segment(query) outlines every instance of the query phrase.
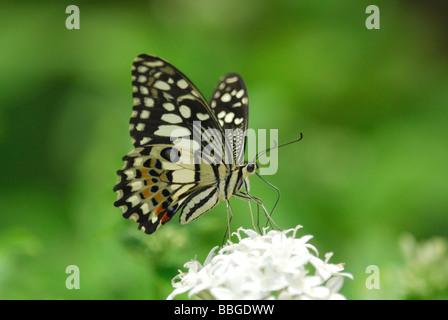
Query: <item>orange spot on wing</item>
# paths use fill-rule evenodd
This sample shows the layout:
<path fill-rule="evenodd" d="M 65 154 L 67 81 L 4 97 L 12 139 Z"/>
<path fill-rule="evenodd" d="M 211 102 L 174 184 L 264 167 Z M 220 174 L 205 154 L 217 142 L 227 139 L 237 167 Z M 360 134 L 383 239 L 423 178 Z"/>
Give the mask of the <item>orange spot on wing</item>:
<path fill-rule="evenodd" d="M 142 175 L 142 177 L 150 177 L 150 175 L 148 175 L 148 173 L 149 169 L 140 169 L 140 171 Z"/>
<path fill-rule="evenodd" d="M 158 202 L 158 203 L 162 203 L 165 198 L 162 196 L 161 192 L 158 193 L 154 196 L 155 198 Z"/>
<path fill-rule="evenodd" d="M 171 219 L 168 215 L 168 213 L 166 212 L 161 219 L 161 222 L 164 223 L 165 223 Z"/>
<path fill-rule="evenodd" d="M 158 216 L 160 213 L 164 211 L 164 210 L 160 204 L 156 209 L 155 208 L 154 214 Z"/>
<path fill-rule="evenodd" d="M 150 191 L 150 188 L 147 188 L 145 189 L 141 192 L 145 198 L 149 198 L 152 194 Z"/>
<path fill-rule="evenodd" d="M 150 179 L 145 179 L 146 183 L 147 186 L 148 184 L 148 186 L 153 184 L 152 180 L 151 182 L 152 178 L 148 178 Z"/>
<path fill-rule="evenodd" d="M 168 182 L 172 181 L 172 175 L 171 176 L 171 180 L 168 176 L 168 174 L 172 174 L 169 171 L 162 173 L 160 177 L 161 179 L 162 180 Z"/>

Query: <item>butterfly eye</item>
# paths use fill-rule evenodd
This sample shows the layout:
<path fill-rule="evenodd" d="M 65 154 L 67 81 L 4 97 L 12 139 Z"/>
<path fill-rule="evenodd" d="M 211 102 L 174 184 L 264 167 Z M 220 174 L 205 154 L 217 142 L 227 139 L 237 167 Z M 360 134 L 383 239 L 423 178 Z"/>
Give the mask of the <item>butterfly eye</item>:
<path fill-rule="evenodd" d="M 255 165 L 253 163 L 249 163 L 251 164 L 248 164 L 246 168 L 248 170 L 246 171 L 250 173 L 254 172 L 255 168 Z"/>

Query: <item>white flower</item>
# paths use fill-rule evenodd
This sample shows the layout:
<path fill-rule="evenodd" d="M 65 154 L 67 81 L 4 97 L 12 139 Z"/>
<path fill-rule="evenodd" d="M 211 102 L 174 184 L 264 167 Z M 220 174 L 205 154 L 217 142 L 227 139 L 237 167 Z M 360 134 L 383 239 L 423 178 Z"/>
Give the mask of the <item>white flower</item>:
<path fill-rule="evenodd" d="M 194 295 L 206 299 L 323 299 L 346 299 L 343 295 L 337 292 L 342 288 L 344 276 L 353 279 L 350 273 L 342 273 L 344 264 L 330 264 L 328 261 L 333 254 L 325 254 L 325 262 L 318 257 L 318 252 L 316 248 L 307 242 L 312 238 L 309 234 L 296 239 L 296 232 L 301 226 L 285 231 L 263 230 L 262 236 L 253 230 L 240 228 L 233 235 L 239 239 L 236 244 L 230 241 L 215 254 L 218 247 L 214 247 L 206 258 L 203 266 L 195 259 L 187 263 L 183 266 L 188 269 L 188 273 L 180 272 L 172 281 L 174 290 L 166 299 L 171 299 L 177 295 L 186 292 L 190 298 Z M 315 273 L 310 274 L 311 268 Z"/>

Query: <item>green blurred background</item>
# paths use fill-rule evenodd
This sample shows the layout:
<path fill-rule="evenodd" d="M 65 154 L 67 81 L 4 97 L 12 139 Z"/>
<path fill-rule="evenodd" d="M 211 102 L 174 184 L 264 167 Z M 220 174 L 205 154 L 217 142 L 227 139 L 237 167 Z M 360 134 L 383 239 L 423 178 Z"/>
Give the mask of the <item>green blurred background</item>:
<path fill-rule="evenodd" d="M 150 237 L 137 230 L 135 223 L 121 218 L 121 211 L 113 206 L 116 170 L 122 167 L 121 157 L 132 149 L 127 126 L 132 106 L 131 63 L 142 52 L 163 57 L 184 72 L 208 98 L 220 76 L 230 71 L 241 73 L 247 85 L 250 101 L 250 127 L 256 129 L 279 129 L 279 142 L 287 142 L 303 131 L 304 141 L 279 150 L 279 169 L 276 175 L 264 177 L 281 189 L 281 199 L 273 218 L 284 229 L 303 224 L 302 235 L 310 233 L 321 256 L 332 250 L 334 263 L 345 262 L 346 270 L 356 277 L 346 282 L 341 292 L 351 299 L 448 298 L 448 198 L 447 194 L 448 152 L 448 82 L 447 3 L 442 1 L 269 0 L 155 0 L 151 1 L 40 1 L 2 2 L 0 14 L 0 299 L 164 299 L 171 291 L 171 280 L 184 263 L 196 256 L 202 263 L 211 247 L 220 245 L 226 228 L 226 213 L 224 204 L 188 226 L 180 226 L 176 218 Z M 251 191 L 271 208 L 278 194 L 255 176 L 251 181 Z M 232 227 L 251 227 L 247 203 L 231 200 L 234 216 Z M 377 4 L 381 11 L 381 30 L 368 30 L 365 26 L 367 5 Z M 80 30 L 67 30 L 65 8 L 72 3 L 80 7 Z M 80 266 L 80 290 L 65 289 L 66 267 L 72 265 Z M 366 267 L 374 264 L 380 269 L 380 289 L 366 289 Z"/>

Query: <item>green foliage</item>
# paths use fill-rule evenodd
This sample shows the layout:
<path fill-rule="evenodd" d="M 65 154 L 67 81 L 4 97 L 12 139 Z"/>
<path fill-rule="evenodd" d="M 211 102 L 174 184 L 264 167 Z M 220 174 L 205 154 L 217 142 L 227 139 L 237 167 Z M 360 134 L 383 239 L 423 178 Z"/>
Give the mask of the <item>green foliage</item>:
<path fill-rule="evenodd" d="M 424 4 L 397 2 L 381 2 L 381 30 L 367 30 L 364 23 L 367 2 L 235 0 L 225 1 L 156 0 L 128 2 L 79 2 L 81 22 L 79 30 L 66 30 L 66 3 L 58 1 L 39 2 L 27 1 L 1 3 L 0 98 L 0 299 L 164 299 L 171 291 L 171 280 L 184 263 L 196 255 L 201 262 L 213 246 L 221 244 L 226 227 L 225 204 L 188 226 L 180 226 L 175 219 L 150 237 L 136 231 L 136 225 L 121 218 L 121 211 L 112 205 L 116 197 L 112 190 L 116 180 L 115 171 L 122 166 L 121 157 L 131 150 L 128 123 L 132 105 L 130 68 L 134 57 L 142 53 L 158 55 L 171 62 L 191 78 L 205 96 L 209 96 L 220 76 L 231 71 L 240 73 L 246 81 L 250 102 L 250 127 L 256 129 L 279 129 L 279 142 L 291 141 L 303 132 L 304 140 L 279 150 L 279 169 L 276 175 L 264 177 L 281 189 L 281 199 L 273 218 L 285 230 L 301 224 L 322 253 L 334 251 L 333 261 L 346 263 L 345 270 L 356 276 L 354 281 L 346 281 L 342 294 L 355 299 L 446 298 L 446 292 L 426 288 L 437 280 L 428 280 L 420 293 L 404 285 L 397 291 L 394 275 L 400 267 L 404 278 L 430 279 L 409 265 L 411 259 L 400 254 L 399 239 L 404 232 L 419 238 L 448 237 L 448 202 L 447 193 L 448 125 L 448 58 L 444 44 L 446 21 L 434 11 L 422 9 Z M 254 176 L 250 190 L 270 207 L 276 200 L 276 192 Z M 232 228 L 251 225 L 247 203 L 231 200 L 234 216 Z M 365 286 L 367 265 L 377 265 L 381 273 L 381 290 L 368 290 Z M 75 264 L 80 268 L 80 290 L 67 290 L 65 267 Z M 432 260 L 430 270 L 436 270 L 446 282 L 448 269 L 441 267 L 444 260 Z"/>

